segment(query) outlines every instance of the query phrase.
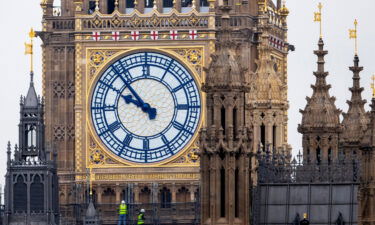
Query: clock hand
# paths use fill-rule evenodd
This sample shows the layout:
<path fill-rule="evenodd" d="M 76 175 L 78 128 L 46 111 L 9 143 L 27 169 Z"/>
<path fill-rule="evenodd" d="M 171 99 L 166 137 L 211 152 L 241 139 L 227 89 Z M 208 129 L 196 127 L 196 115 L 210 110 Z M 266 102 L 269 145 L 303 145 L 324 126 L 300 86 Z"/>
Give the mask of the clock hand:
<path fill-rule="evenodd" d="M 155 108 L 151 108 L 151 106 L 147 103 L 145 103 L 131 86 L 125 78 L 121 76 L 121 74 L 115 66 L 112 66 L 114 72 L 117 74 L 137 100 L 140 105 L 136 105 L 139 107 L 141 107 L 143 112 L 147 112 L 149 114 L 149 118 L 152 120 L 156 118 L 157 112 Z"/>
<path fill-rule="evenodd" d="M 156 118 L 157 111 L 156 109 L 151 107 L 148 103 L 145 103 L 143 104 L 138 101 L 133 99 L 131 95 L 125 95 L 127 96 L 122 96 L 127 104 L 133 103 L 133 104 L 142 109 L 142 111 L 148 113 L 149 115 L 150 120 L 152 120 Z"/>

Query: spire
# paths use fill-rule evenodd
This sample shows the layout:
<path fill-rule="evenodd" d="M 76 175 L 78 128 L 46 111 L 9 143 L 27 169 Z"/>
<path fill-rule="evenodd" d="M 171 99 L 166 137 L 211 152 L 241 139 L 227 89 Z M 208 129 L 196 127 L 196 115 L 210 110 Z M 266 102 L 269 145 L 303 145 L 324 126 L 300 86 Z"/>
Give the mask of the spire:
<path fill-rule="evenodd" d="M 366 129 L 368 122 L 369 122 L 364 107 L 366 100 L 363 100 L 361 94 L 364 89 L 360 85 L 360 73 L 364 68 L 359 66 L 359 59 L 358 55 L 354 55 L 354 66 L 348 68 L 353 72 L 353 86 L 348 89 L 352 92 L 351 100 L 347 102 L 349 106 L 348 112 L 343 114 L 344 118 L 342 123 L 344 130 L 342 136 L 343 142 L 347 144 L 359 143 L 362 136 Z"/>
<path fill-rule="evenodd" d="M 332 132 L 340 127 L 340 121 L 339 116 L 341 111 L 336 108 L 335 103 L 335 97 L 330 97 L 329 92 L 331 85 L 327 84 L 326 79 L 328 75 L 324 68 L 325 62 L 324 58 L 328 51 L 324 50 L 324 43 L 322 38 L 320 38 L 318 43 L 319 49 L 313 52 L 318 57 L 317 66 L 317 71 L 313 73 L 316 77 L 316 81 L 315 85 L 312 85 L 313 93 L 311 98 L 307 98 L 307 104 L 304 110 L 300 110 L 303 115 L 301 124 L 299 128 L 299 132 L 304 132 L 305 129 L 316 128 L 333 128 Z"/>
<path fill-rule="evenodd" d="M 38 99 L 34 86 L 33 75 L 34 77 L 33 68 L 33 38 L 37 37 L 35 31 L 31 28 L 30 33 L 29 31 L 30 43 L 25 43 L 25 53 L 26 55 L 30 55 L 30 84 L 28 92 L 25 99 L 24 106 L 27 107 L 37 107 L 39 102 Z"/>

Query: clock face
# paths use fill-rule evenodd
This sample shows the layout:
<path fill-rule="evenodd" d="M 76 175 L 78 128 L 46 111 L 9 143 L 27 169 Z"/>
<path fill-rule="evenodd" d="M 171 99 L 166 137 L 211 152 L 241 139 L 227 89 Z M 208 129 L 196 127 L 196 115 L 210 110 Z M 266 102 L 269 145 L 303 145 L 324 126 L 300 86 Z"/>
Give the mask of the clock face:
<path fill-rule="evenodd" d="M 183 65 L 173 58 L 159 53 L 149 52 L 142 52 L 125 56 L 109 66 L 99 78 L 92 93 L 91 110 L 92 119 L 96 133 L 107 148 L 115 154 L 128 161 L 136 163 L 153 163 L 165 160 L 177 154 L 189 144 L 197 130 L 201 114 L 201 101 L 198 87 L 193 77 Z"/>

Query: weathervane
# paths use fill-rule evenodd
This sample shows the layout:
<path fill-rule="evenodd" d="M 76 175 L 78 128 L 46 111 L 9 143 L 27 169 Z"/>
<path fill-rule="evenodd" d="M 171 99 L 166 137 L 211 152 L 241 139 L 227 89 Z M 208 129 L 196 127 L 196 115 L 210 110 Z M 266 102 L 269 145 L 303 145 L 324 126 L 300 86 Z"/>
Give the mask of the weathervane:
<path fill-rule="evenodd" d="M 351 39 L 355 39 L 355 55 L 359 54 L 358 53 L 358 42 L 357 29 L 358 23 L 357 19 L 355 19 L 354 24 L 354 29 L 349 29 L 349 38 Z"/>
<path fill-rule="evenodd" d="M 322 38 L 322 10 L 323 6 L 322 3 L 319 3 L 318 6 L 319 12 L 315 12 L 314 15 L 314 22 L 319 22 L 320 26 L 320 38 Z"/>
<path fill-rule="evenodd" d="M 37 37 L 36 36 L 36 34 L 32 27 L 29 33 L 30 41 L 30 43 L 25 43 L 25 55 L 30 55 L 30 71 L 32 74 L 33 70 L 33 38 Z"/>

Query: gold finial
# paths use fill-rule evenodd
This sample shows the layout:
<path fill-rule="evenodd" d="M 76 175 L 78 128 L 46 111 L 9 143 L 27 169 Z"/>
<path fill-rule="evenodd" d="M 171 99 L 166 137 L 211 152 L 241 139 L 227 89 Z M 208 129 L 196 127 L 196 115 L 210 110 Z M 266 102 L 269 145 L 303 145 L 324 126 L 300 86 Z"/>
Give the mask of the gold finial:
<path fill-rule="evenodd" d="M 89 189 L 90 197 L 92 197 L 93 193 L 93 186 L 92 182 L 93 180 L 92 165 L 90 165 L 89 168 Z"/>
<path fill-rule="evenodd" d="M 153 9 L 156 10 L 157 10 L 157 4 L 156 0 L 153 0 Z"/>
<path fill-rule="evenodd" d="M 282 2 L 282 6 L 279 10 L 280 15 L 283 16 L 287 16 L 289 15 L 289 11 L 286 6 L 286 0 L 283 0 Z"/>
<path fill-rule="evenodd" d="M 349 29 L 349 38 L 351 39 L 355 39 L 355 53 L 357 56 L 358 52 L 358 43 L 357 28 L 358 23 L 357 19 L 355 19 L 354 24 L 354 29 Z"/>
<path fill-rule="evenodd" d="M 371 77 L 372 81 L 371 85 L 372 93 L 372 98 L 375 98 L 375 75 L 374 75 Z"/>
<path fill-rule="evenodd" d="M 319 12 L 315 12 L 314 15 L 314 22 L 319 22 L 320 26 L 320 38 L 322 38 L 322 10 L 323 6 L 322 3 L 319 3 L 318 6 Z"/>
<path fill-rule="evenodd" d="M 192 0 L 192 9 L 196 9 L 196 4 L 195 6 L 196 2 L 195 0 Z"/>
<path fill-rule="evenodd" d="M 30 43 L 25 43 L 25 55 L 30 55 L 30 71 L 32 74 L 33 70 L 33 38 L 37 37 L 36 36 L 36 34 L 32 27 L 29 33 L 30 41 Z"/>
<path fill-rule="evenodd" d="M 138 1 L 136 0 L 134 0 L 134 7 L 136 8 L 138 4 Z"/>

